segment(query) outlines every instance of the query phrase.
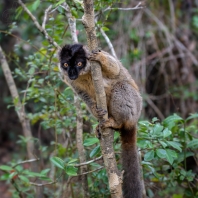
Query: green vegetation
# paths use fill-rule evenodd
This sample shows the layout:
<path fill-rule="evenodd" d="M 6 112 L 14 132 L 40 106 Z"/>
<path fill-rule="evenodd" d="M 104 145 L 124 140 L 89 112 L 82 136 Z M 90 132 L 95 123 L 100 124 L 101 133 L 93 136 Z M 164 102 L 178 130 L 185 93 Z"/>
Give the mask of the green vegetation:
<path fill-rule="evenodd" d="M 145 9 L 127 11 L 117 10 L 118 9 L 100 12 L 109 6 L 114 8 L 123 7 L 135 7 L 138 3 L 129 1 L 97 0 L 94 5 L 98 18 L 97 25 L 103 29 L 111 40 L 118 57 L 130 72 L 140 88 L 144 103 L 144 107 L 138 127 L 138 147 L 141 154 L 144 183 L 148 197 L 181 198 L 198 198 L 198 113 L 198 65 L 197 61 L 198 53 L 197 43 L 198 35 L 198 1 L 163 1 L 147 0 Z M 27 198 L 35 197 L 35 185 L 42 184 L 45 197 L 60 197 L 64 195 L 68 197 L 83 197 L 80 174 L 80 168 L 75 136 L 77 112 L 74 103 L 74 96 L 72 91 L 61 79 L 58 69 L 57 49 L 51 44 L 46 39 L 36 28 L 29 16 L 18 5 L 12 4 L 10 8 L 6 8 L 9 12 L 10 17 L 6 20 L 2 18 L 0 24 L 0 40 L 17 86 L 21 101 L 25 108 L 27 117 L 31 123 L 33 138 L 25 138 L 22 133 L 20 124 L 16 115 L 14 106 L 18 101 L 11 98 L 0 66 L 2 96 L 0 100 L 0 106 L 2 113 L 0 120 L 1 139 L 0 154 L 5 147 L 7 160 L 0 160 L 0 186 L 7 185 L 7 191 L 11 192 L 10 197 L 17 198 L 23 196 Z M 108 183 L 105 168 L 104 170 L 99 143 L 93 132 L 97 122 L 88 112 L 85 105 L 81 100 L 80 104 L 83 116 L 83 137 L 87 160 L 99 159 L 88 164 L 88 182 L 90 197 L 103 198 L 109 197 Z M 61 5 L 65 0 L 55 1 L 56 0 L 45 1 L 35 0 L 37 1 L 27 1 L 26 5 L 41 25 L 45 11 L 51 4 L 53 12 L 49 13 L 45 31 L 61 46 L 72 42 L 65 11 Z M 72 15 L 77 19 L 81 19 L 83 12 L 82 1 L 66 1 L 70 7 Z M 33 141 L 35 146 L 35 162 L 26 162 L 27 158 L 26 146 L 28 141 Z M 119 169 L 121 170 L 120 157 L 121 150 L 120 146 L 119 133 L 115 131 L 114 140 L 114 148 Z M 77 20 L 77 31 L 79 42 L 86 43 L 86 35 L 81 21 Z M 98 29 L 97 30 L 100 47 L 109 52 L 106 41 Z M 39 168 L 38 172 L 32 171 L 29 165 L 33 163 Z M 1 8 L 0 13 L 5 13 L 5 1 Z M 12 152 L 10 152 L 7 145 L 11 145 Z"/>

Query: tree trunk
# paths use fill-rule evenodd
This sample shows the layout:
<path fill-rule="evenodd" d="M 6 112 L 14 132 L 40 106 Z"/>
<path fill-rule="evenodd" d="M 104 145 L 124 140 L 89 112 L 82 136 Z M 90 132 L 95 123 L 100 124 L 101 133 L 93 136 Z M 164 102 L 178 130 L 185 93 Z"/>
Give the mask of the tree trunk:
<path fill-rule="evenodd" d="M 112 198 L 121 198 L 122 196 L 122 187 L 121 185 L 122 181 L 122 177 L 120 172 L 118 171 L 116 163 L 114 151 L 113 146 L 113 139 L 114 133 L 112 129 L 108 128 L 101 131 L 101 135 L 100 144 L 102 152 L 104 162 L 108 175 L 110 192 Z M 93 0 L 84 0 L 84 13 L 82 21 L 84 25 L 86 31 L 88 43 L 88 48 L 89 46 L 90 51 L 96 51 L 98 50 L 98 46 L 95 29 L 94 14 L 94 9 Z M 91 71 L 93 83 L 95 90 L 97 105 L 98 108 L 103 108 L 101 109 L 107 110 L 106 100 L 106 96 L 103 84 L 102 77 L 101 68 L 98 62 L 93 62 L 91 66 Z M 108 114 L 106 114 L 103 119 L 107 120 L 108 118 Z"/>

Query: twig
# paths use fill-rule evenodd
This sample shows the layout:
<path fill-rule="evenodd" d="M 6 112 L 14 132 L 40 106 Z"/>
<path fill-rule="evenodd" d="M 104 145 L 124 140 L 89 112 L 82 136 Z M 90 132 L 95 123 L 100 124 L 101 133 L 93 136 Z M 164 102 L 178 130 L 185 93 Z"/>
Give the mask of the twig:
<path fill-rule="evenodd" d="M 103 156 L 101 156 L 99 157 L 94 159 L 83 163 L 77 164 L 73 165 L 77 167 L 78 167 L 90 164 L 91 163 L 99 160 L 103 158 Z"/>
<path fill-rule="evenodd" d="M 168 38 L 170 47 L 173 40 L 174 41 L 176 45 L 187 52 L 191 58 L 191 59 L 196 66 L 198 66 L 198 62 L 196 58 L 190 51 L 190 50 L 187 49 L 175 36 L 171 34 L 163 23 L 150 11 L 150 10 L 146 9 L 145 10 L 148 16 L 152 18 L 157 24 L 161 29 L 162 30 L 163 30 L 169 39 Z"/>
<path fill-rule="evenodd" d="M 111 10 L 116 10 L 129 11 L 133 10 L 142 9 L 145 7 L 141 6 L 142 4 L 142 2 L 139 2 L 135 7 L 131 8 L 113 8 L 109 7 L 102 11 L 105 12 Z"/>
<path fill-rule="evenodd" d="M 45 29 L 45 27 L 47 20 L 48 14 L 52 7 L 52 5 L 50 5 L 45 11 L 44 20 L 43 18 L 42 28 Z"/>
<path fill-rule="evenodd" d="M 60 47 L 49 35 L 46 30 L 42 28 L 42 27 L 37 20 L 28 9 L 24 3 L 20 0 L 18 0 L 18 2 L 22 7 L 24 10 L 30 17 L 39 31 L 42 33 L 49 42 L 49 43 L 53 45 L 58 49 L 60 49 Z"/>
<path fill-rule="evenodd" d="M 78 43 L 78 40 L 76 30 L 76 19 L 72 16 L 70 8 L 66 2 L 64 2 L 63 5 L 60 6 L 66 11 L 65 13 L 68 20 L 69 25 L 71 33 L 73 43 Z"/>
<path fill-rule="evenodd" d="M 107 43 L 107 44 L 109 47 L 112 55 L 116 58 L 117 58 L 117 56 L 113 46 L 109 38 L 102 28 L 98 26 L 97 26 L 99 29 L 102 35 Z"/>
<path fill-rule="evenodd" d="M 17 39 L 19 39 L 19 40 L 24 42 L 28 44 L 29 45 L 30 45 L 41 54 L 47 58 L 46 54 L 44 54 L 41 50 L 31 43 L 25 40 L 24 40 L 18 36 L 15 35 L 11 33 L 6 31 L 0 30 L 0 32 L 5 33 L 3 34 L 7 34 Z"/>
<path fill-rule="evenodd" d="M 158 108 L 153 102 L 150 98 L 146 98 L 146 100 L 148 103 L 153 109 L 159 117 L 162 121 L 164 118 L 164 116 Z"/>
<path fill-rule="evenodd" d="M 104 168 L 104 166 L 102 166 L 98 168 L 91 171 L 85 172 L 81 174 L 75 176 L 75 177 L 85 175 L 90 173 L 95 172 Z"/>
<path fill-rule="evenodd" d="M 32 159 L 23 161 L 18 163 L 13 166 L 13 168 L 14 168 L 19 165 L 27 163 L 30 163 L 41 160 L 38 158 L 36 159 Z"/>
<path fill-rule="evenodd" d="M 167 0 L 169 1 L 170 13 L 171 19 L 172 33 L 174 35 L 176 31 L 175 24 L 175 12 L 174 5 L 172 0 Z"/>
<path fill-rule="evenodd" d="M 49 12 L 50 14 L 57 10 L 59 6 L 58 6 Z"/>
<path fill-rule="evenodd" d="M 29 182 L 29 184 L 39 187 L 50 185 L 57 183 L 59 179 L 64 175 L 62 173 L 56 180 L 48 183 L 42 184 L 31 182 Z M 102 166 L 98 168 L 91 171 L 86 172 L 76 175 L 75 175 L 69 178 L 75 177 L 78 177 L 84 175 L 86 175 L 93 172 L 100 170 L 104 168 L 104 166 Z"/>
<path fill-rule="evenodd" d="M 58 182 L 58 180 L 62 177 L 64 173 L 62 173 L 57 179 L 51 182 L 42 184 L 31 182 L 29 182 L 29 184 L 39 187 L 41 187 L 54 184 Z"/>

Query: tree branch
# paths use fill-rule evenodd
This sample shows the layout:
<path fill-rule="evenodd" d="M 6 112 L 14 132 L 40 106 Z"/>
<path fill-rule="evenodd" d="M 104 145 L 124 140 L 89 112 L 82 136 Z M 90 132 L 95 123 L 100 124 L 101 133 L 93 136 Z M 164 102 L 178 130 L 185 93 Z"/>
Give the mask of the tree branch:
<path fill-rule="evenodd" d="M 36 159 L 32 159 L 23 161 L 18 163 L 13 166 L 13 168 L 14 168 L 19 165 L 27 163 L 30 163 L 41 160 L 38 158 Z"/>
<path fill-rule="evenodd" d="M 76 167 L 80 167 L 81 166 L 87 165 L 94 162 L 99 160 L 103 158 L 103 156 L 101 156 L 99 157 L 94 159 L 83 163 L 73 165 Z"/>
<path fill-rule="evenodd" d="M 48 14 L 52 7 L 52 5 L 50 5 L 45 11 L 44 20 L 43 18 L 42 28 L 45 29 L 46 21 L 47 23 Z"/>
<path fill-rule="evenodd" d="M 142 9 L 145 7 L 141 6 L 142 4 L 142 2 L 139 2 L 135 7 L 131 8 L 113 8 L 109 7 L 104 10 L 103 12 L 105 12 L 111 10 L 116 10 L 129 11 L 133 10 Z"/>
<path fill-rule="evenodd" d="M 115 157 L 113 146 L 113 134 L 114 134 L 112 129 L 106 128 L 108 129 L 101 130 L 102 135 L 101 133 L 100 145 L 102 152 L 103 157 L 106 170 L 107 170 L 109 182 L 109 186 L 112 198 L 121 198 L 122 196 L 122 189 L 121 185 L 122 181 L 121 174 L 118 170 L 117 167 Z M 82 20 L 83 23 L 86 31 L 88 43 L 88 48 L 89 46 L 90 51 L 98 51 L 98 44 L 96 36 L 95 28 L 94 15 L 94 9 L 93 0 L 84 0 L 84 14 Z M 101 68 L 98 62 L 92 62 L 91 65 L 91 73 L 94 87 L 96 96 L 97 106 L 99 108 L 103 108 L 101 109 L 107 110 L 106 100 L 106 96 L 103 84 L 102 77 Z M 109 119 L 108 118 L 108 114 L 106 114 L 100 121 Z"/>
<path fill-rule="evenodd" d="M 5 78 L 6 78 L 7 84 L 11 93 L 11 94 L 16 111 L 19 119 L 22 126 L 23 135 L 24 135 L 27 140 L 28 138 L 27 144 L 27 148 L 28 158 L 30 159 L 35 158 L 34 154 L 34 142 L 30 139 L 34 138 L 32 136 L 31 128 L 29 120 L 26 115 L 24 105 L 21 103 L 19 95 L 11 72 L 8 64 L 2 50 L 1 45 L 0 47 L 0 61 Z M 32 163 L 31 166 L 32 169 L 35 173 L 38 169 L 38 166 L 34 163 Z M 36 196 L 38 197 L 42 196 L 42 191 L 41 191 L 38 189 L 36 189 Z"/>
<path fill-rule="evenodd" d="M 6 78 L 7 84 L 11 93 L 11 94 L 16 111 L 21 124 L 23 129 L 23 133 L 26 138 L 31 139 L 32 137 L 31 129 L 29 121 L 24 111 L 23 110 L 23 106 L 20 100 L 16 85 L 13 78 L 8 64 L 2 49 L 0 45 L 0 61 L 5 78 Z M 29 159 L 34 158 L 33 152 L 34 150 L 34 146 L 32 141 L 27 141 L 27 147 L 28 157 Z"/>
<path fill-rule="evenodd" d="M 47 29 L 45 29 L 39 24 L 37 20 L 28 9 L 24 3 L 20 0 L 18 0 L 18 2 L 22 7 L 24 10 L 30 17 L 39 31 L 42 33 L 49 42 L 49 43 L 53 45 L 58 49 L 60 49 L 60 47 L 49 35 L 46 30 Z"/>
<path fill-rule="evenodd" d="M 98 26 L 99 29 L 102 35 L 107 43 L 107 44 L 109 47 L 112 55 L 116 58 L 117 58 L 117 56 L 113 46 L 109 38 L 102 28 Z"/>
<path fill-rule="evenodd" d="M 83 174 L 87 172 L 86 158 L 85 151 L 83 143 L 83 117 L 80 102 L 80 100 L 76 93 L 74 91 L 74 101 L 76 108 L 76 131 L 76 140 L 77 148 L 79 156 L 80 163 L 85 165 L 80 166 L 80 170 L 82 179 L 82 185 L 84 193 L 84 198 L 88 198 L 89 197 L 88 184 L 87 175 L 85 174 Z M 72 15 L 70 8 L 66 2 L 64 2 L 62 8 L 64 8 L 66 12 L 65 12 L 68 22 L 70 30 L 73 43 L 78 43 L 78 41 L 76 29 L 76 20 Z"/>

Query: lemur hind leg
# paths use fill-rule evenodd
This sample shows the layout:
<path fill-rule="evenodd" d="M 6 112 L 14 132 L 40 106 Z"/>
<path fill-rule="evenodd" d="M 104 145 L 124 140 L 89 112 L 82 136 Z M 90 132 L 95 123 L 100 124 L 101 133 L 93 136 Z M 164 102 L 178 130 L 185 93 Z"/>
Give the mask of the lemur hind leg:
<path fill-rule="evenodd" d="M 127 82 L 122 81 L 124 82 L 119 82 L 113 87 L 111 95 L 109 110 L 109 114 L 114 116 L 113 117 L 114 122 L 113 124 L 121 127 L 122 128 L 128 129 L 133 127 L 137 124 L 139 116 L 140 116 L 141 108 L 141 97 L 139 93 Z"/>

